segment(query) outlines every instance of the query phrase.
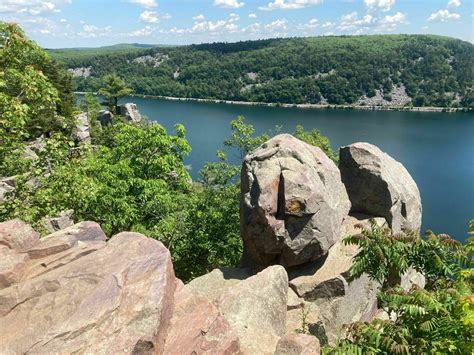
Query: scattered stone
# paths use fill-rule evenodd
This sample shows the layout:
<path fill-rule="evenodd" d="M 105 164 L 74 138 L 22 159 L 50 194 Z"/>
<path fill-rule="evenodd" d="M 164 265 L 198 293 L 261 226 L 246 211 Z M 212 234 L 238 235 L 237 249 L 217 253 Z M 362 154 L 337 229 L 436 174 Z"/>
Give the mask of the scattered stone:
<path fill-rule="evenodd" d="M 138 111 L 136 104 L 132 103 L 127 103 L 122 105 L 118 106 L 118 111 L 120 115 L 124 116 L 127 121 L 132 122 L 140 122 L 142 118 L 139 112 Z"/>
<path fill-rule="evenodd" d="M 383 89 L 379 89 L 375 90 L 375 95 L 371 97 L 364 95 L 356 102 L 356 105 L 367 106 L 397 107 L 401 107 L 406 106 L 412 103 L 412 99 L 407 95 L 405 85 L 401 84 L 396 86 L 394 84 L 388 94 L 391 99 L 387 100 Z"/>
<path fill-rule="evenodd" d="M 244 245 L 243 265 L 263 267 L 274 263 L 289 267 L 316 260 L 326 254 L 339 237 L 341 225 L 350 208 L 350 203 L 338 169 L 334 163 L 318 148 L 305 143 L 288 134 L 282 134 L 272 138 L 247 156 L 243 162 L 241 192 L 241 233 Z"/>
<path fill-rule="evenodd" d="M 345 185 L 352 204 L 351 212 L 359 212 L 374 216 L 384 217 L 395 234 L 403 231 L 412 231 L 419 232 L 421 225 L 422 210 L 420 194 L 416 184 L 404 166 L 375 146 L 368 143 L 355 143 L 340 149 L 340 160 L 339 167 L 341 171 L 342 180 Z"/>
<path fill-rule="evenodd" d="M 157 54 L 153 56 L 149 55 L 138 57 L 132 60 L 133 64 L 134 63 L 150 66 L 157 68 L 158 67 L 169 59 L 169 55 L 167 54 L 157 53 Z"/>
<path fill-rule="evenodd" d="M 292 333 L 284 336 L 279 340 L 275 351 L 275 355 L 320 355 L 320 344 L 318 339 L 314 336 L 298 333 Z"/>
<path fill-rule="evenodd" d="M 71 226 L 74 224 L 73 218 L 74 210 L 68 210 L 60 213 L 61 214 L 57 217 L 49 218 L 44 218 L 43 220 L 43 224 L 45 228 L 49 233 L 53 233 L 59 230 L 61 230 Z"/>

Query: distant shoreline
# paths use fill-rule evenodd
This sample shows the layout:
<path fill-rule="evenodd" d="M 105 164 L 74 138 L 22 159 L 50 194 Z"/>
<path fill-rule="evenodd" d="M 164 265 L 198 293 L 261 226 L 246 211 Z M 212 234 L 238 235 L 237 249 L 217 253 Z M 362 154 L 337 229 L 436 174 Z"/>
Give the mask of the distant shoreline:
<path fill-rule="evenodd" d="M 424 112 L 446 112 L 450 113 L 457 112 L 471 112 L 469 108 L 434 107 L 421 107 L 399 106 L 373 106 L 351 105 L 321 104 L 294 104 L 274 103 L 243 101 L 212 99 L 190 98 L 151 95 L 133 94 L 128 96 L 134 97 L 154 99 L 161 99 L 173 101 L 191 101 L 209 103 L 218 103 L 232 105 L 259 106 L 268 107 L 298 108 L 307 109 L 342 109 L 349 110 L 353 109 L 357 110 L 376 111 L 401 111 Z M 75 92 L 75 94 L 84 95 L 87 93 L 85 92 Z"/>

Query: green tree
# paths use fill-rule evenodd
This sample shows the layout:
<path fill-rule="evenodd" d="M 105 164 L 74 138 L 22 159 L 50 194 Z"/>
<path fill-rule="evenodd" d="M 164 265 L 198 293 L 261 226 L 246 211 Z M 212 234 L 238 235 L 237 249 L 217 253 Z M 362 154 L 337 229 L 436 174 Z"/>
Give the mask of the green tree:
<path fill-rule="evenodd" d="M 62 81 L 67 81 L 67 77 L 59 74 L 55 65 L 44 51 L 26 37 L 18 25 L 0 22 L 0 164 L 0 176 L 6 176 L 20 174 L 28 170 L 29 162 L 23 158 L 25 142 L 42 136 L 52 136 L 56 131 L 68 134 L 72 131 L 72 105 L 66 92 L 62 98 L 57 88 L 63 88 L 67 91 L 67 85 Z M 56 74 L 49 78 L 45 72 L 52 72 Z M 71 115 L 66 117 L 61 114 Z"/>
<path fill-rule="evenodd" d="M 113 73 L 104 76 L 102 80 L 104 86 L 99 89 L 99 93 L 105 98 L 108 106 L 113 113 L 117 113 L 118 101 L 119 98 L 129 95 L 134 91 L 126 85 L 126 84 L 117 74 Z"/>

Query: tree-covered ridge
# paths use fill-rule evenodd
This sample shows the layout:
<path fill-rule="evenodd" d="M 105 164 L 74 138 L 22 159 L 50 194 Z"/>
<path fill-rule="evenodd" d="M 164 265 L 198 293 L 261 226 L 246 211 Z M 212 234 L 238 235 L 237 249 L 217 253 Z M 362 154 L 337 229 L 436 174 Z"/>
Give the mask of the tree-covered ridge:
<path fill-rule="evenodd" d="M 100 86 L 100 78 L 113 71 L 125 78 L 137 94 L 266 102 L 297 103 L 364 104 L 358 99 L 375 96 L 397 106 L 395 91 L 404 96 L 403 87 L 408 95 L 402 105 L 454 107 L 473 107 L 473 86 L 474 48 L 472 44 L 451 38 L 431 35 L 377 35 L 373 36 L 339 36 L 264 40 L 233 43 L 218 43 L 166 48 L 153 48 L 148 50 L 78 56 L 73 51 L 69 56 L 63 53 L 60 58 L 68 68 L 91 67 L 91 76 L 87 78 L 76 78 L 78 91 L 97 90 Z"/>

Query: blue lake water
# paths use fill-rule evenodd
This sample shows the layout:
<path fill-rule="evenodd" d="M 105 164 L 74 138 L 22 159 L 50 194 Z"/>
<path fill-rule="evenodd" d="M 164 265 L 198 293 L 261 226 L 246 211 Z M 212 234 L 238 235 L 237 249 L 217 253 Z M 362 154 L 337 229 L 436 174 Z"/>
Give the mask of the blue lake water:
<path fill-rule="evenodd" d="M 418 185 L 422 197 L 423 209 L 423 230 L 429 228 L 438 233 L 447 233 L 459 240 L 466 239 L 469 219 L 474 218 L 474 115 L 470 113 L 441 113 L 307 109 L 233 105 L 137 98 L 124 98 L 120 102 L 135 102 L 140 112 L 150 120 L 159 122 L 172 133 L 174 124 L 181 123 L 186 127 L 188 139 L 193 149 L 185 164 L 191 164 L 191 173 L 194 179 L 205 161 L 215 160 L 216 150 L 221 149 L 224 141 L 230 134 L 229 122 L 238 115 L 244 115 L 247 122 L 253 125 L 258 133 L 264 133 L 274 129 L 277 125 L 282 127 L 281 132 L 293 132 L 296 125 L 301 124 L 307 129 L 317 128 L 330 139 L 334 148 L 360 141 L 368 142 L 376 145 L 402 163 L 408 170 Z"/>

